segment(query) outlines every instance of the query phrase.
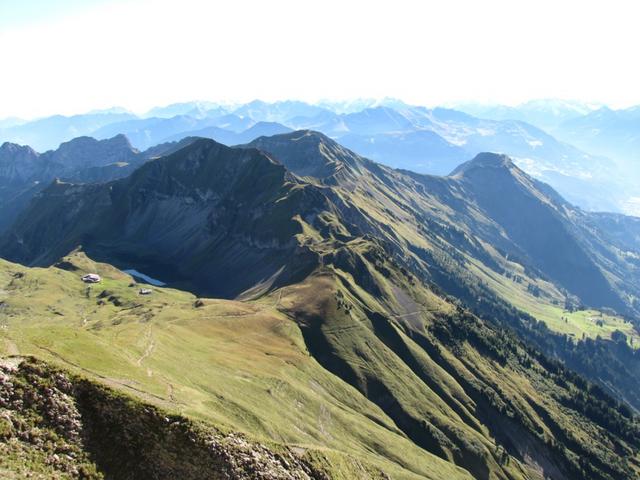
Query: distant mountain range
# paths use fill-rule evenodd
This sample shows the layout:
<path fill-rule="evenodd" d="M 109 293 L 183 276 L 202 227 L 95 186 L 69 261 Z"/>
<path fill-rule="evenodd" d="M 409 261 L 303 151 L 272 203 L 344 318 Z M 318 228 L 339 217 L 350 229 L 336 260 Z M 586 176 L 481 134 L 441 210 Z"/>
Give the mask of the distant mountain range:
<path fill-rule="evenodd" d="M 136 119 L 133 114 L 125 113 L 107 113 L 93 113 L 70 116 L 57 115 L 1 128 L 0 133 L 0 143 L 7 142 L 17 143 L 21 145 L 27 145 L 38 151 L 44 151 L 57 148 L 60 144 L 81 136 L 91 135 L 100 128 L 113 123 Z"/>
<path fill-rule="evenodd" d="M 301 129 L 311 129 L 322 132 L 362 155 L 393 167 L 437 175 L 447 174 L 463 161 L 485 150 L 508 154 L 527 172 L 550 184 L 574 203 L 586 209 L 633 213 L 640 204 L 634 189 L 640 174 L 631 161 L 618 162 L 618 157 L 633 158 L 633 112 L 622 113 L 610 112 L 622 118 L 614 121 L 608 116 L 602 119 L 606 127 L 597 127 L 597 115 L 604 116 L 607 111 L 574 102 L 538 101 L 515 107 L 462 105 L 457 109 L 413 107 L 397 100 L 387 99 L 381 101 L 323 102 L 313 105 L 298 101 L 265 102 L 257 100 L 243 105 L 224 105 L 207 102 L 189 102 L 154 108 L 141 118 L 119 109 L 69 117 L 57 116 L 14 125 L 10 122 L 0 126 L 0 140 L 29 146 L 39 151 L 57 148 L 59 144 L 83 134 L 104 140 L 123 133 L 136 149 L 145 150 L 158 144 L 193 136 L 208 137 L 227 145 L 247 143 L 257 137 Z M 595 127 L 602 133 L 592 136 Z"/>
<path fill-rule="evenodd" d="M 640 156 L 640 106 L 622 110 L 613 110 L 603 107 L 584 116 L 573 118 L 561 124 L 556 130 L 556 134 L 580 147 L 601 155 L 605 155 L 619 161 L 619 169 L 628 170 L 637 178 L 640 168 L 639 164 Z"/>
<path fill-rule="evenodd" d="M 638 173 L 638 146 L 640 142 L 640 107 L 636 106 L 624 109 L 615 110 L 605 106 L 555 100 L 540 100 L 525 103 L 514 107 L 495 105 L 459 105 L 458 108 L 477 117 L 495 120 L 519 120 L 538 126 L 560 139 L 594 154 L 608 157 L 619 162 L 618 168 L 631 171 L 635 177 Z"/>
<path fill-rule="evenodd" d="M 589 114 L 599 108 L 600 105 L 574 101 L 550 99 L 531 100 L 516 106 L 485 104 L 459 104 L 454 107 L 477 117 L 496 120 L 516 120 L 526 122 L 548 131 L 552 131 L 563 123 Z"/>

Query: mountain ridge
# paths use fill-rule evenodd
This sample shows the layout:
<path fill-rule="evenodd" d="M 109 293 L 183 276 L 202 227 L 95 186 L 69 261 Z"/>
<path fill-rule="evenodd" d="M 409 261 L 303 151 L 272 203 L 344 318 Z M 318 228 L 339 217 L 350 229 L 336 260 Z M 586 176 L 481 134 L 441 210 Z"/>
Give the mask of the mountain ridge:
<path fill-rule="evenodd" d="M 597 225 L 585 223 L 591 216 L 557 199 L 503 155 L 483 154 L 467 163 L 453 176 L 437 177 L 394 170 L 361 157 L 321 133 L 305 131 L 260 138 L 250 146 L 232 148 L 207 139 L 193 139 L 177 150 L 144 164 L 130 176 L 104 184 L 53 183 L 0 240 L 0 252 L 9 259 L 43 267 L 78 263 L 77 254 L 58 260 L 80 245 L 89 256 L 124 269 L 133 269 L 200 295 L 213 295 L 256 308 L 256 323 L 266 305 L 281 320 L 259 335 L 264 342 L 282 330 L 294 329 L 300 336 L 286 348 L 301 349 L 313 362 L 379 409 L 415 447 L 483 479 L 529 478 L 536 469 L 556 478 L 632 478 L 636 436 L 629 409 L 613 400 L 609 394 L 638 408 L 639 393 L 623 374 L 638 375 L 637 360 L 624 339 L 574 341 L 554 332 L 543 333 L 543 324 L 520 310 L 530 301 L 552 308 L 559 303 L 593 302 L 592 307 L 624 308 L 632 314 L 635 307 L 621 292 L 634 293 L 633 267 L 600 238 Z M 108 302 L 118 309 L 136 306 L 129 280 L 119 280 L 108 293 L 85 296 L 83 302 Z M 589 369 L 583 353 L 595 346 L 603 351 L 592 354 L 592 360 L 613 359 L 604 371 Z M 551 235 L 559 252 L 544 250 L 545 236 L 526 234 L 531 225 Z M 594 386 L 552 359 L 565 359 L 599 385 Z M 575 262 L 593 269 L 576 277 L 562 277 Z M 181 305 L 180 316 L 210 300 L 190 300 Z M 607 444 L 597 446 L 588 440 L 595 431 L 607 436 Z M 266 412 L 252 405 L 252 415 L 264 416 Z M 242 428 L 256 428 L 240 420 Z"/>
<path fill-rule="evenodd" d="M 561 227 L 562 235 L 572 235 L 571 231 L 582 228 L 579 224 L 574 226 L 572 222 L 583 214 L 565 202 L 553 190 L 528 176 L 504 155 L 483 154 L 455 169 L 450 177 L 408 176 L 360 157 L 346 149 L 324 135 L 307 130 L 270 137 L 261 137 L 249 145 L 263 150 L 278 160 L 269 162 L 275 165 L 281 162 L 294 172 L 321 180 L 324 184 L 356 192 L 366 188 L 371 192 L 378 191 L 376 202 L 412 202 L 411 198 L 420 198 L 420 202 L 436 201 L 445 204 L 458 194 L 456 189 L 463 188 L 467 199 L 476 199 L 475 208 L 480 207 L 490 219 L 500 216 L 498 230 L 486 230 L 487 239 L 507 246 L 497 233 L 505 226 L 519 221 L 518 216 L 506 216 L 510 210 L 495 210 L 501 205 L 499 194 L 495 192 L 496 182 L 503 188 L 509 188 L 511 198 L 521 194 L 524 209 L 539 208 L 541 212 L 550 206 L 548 222 L 564 222 L 571 226 Z M 192 145 L 208 145 L 212 151 L 232 152 L 213 141 L 195 140 Z M 329 194 L 334 205 L 342 205 L 343 213 L 351 209 L 344 201 L 345 197 L 335 195 L 328 189 L 323 195 Z M 397 243 L 399 238 L 376 226 L 372 231 L 387 236 L 390 241 Z M 415 197 L 418 184 L 434 190 L 431 194 L 417 193 L 420 197 Z M 519 235 L 517 242 L 527 241 L 527 237 L 516 233 L 526 228 L 524 223 L 519 230 L 514 230 L 513 234 Z M 374 224 L 361 217 L 360 228 L 368 229 Z M 212 172 L 200 177 L 205 183 L 193 188 L 205 187 L 206 179 L 212 179 Z M 543 250 L 533 254 L 533 258 L 542 258 L 546 254 Z M 131 178 L 135 182 L 141 175 L 138 169 Z M 622 302 L 612 300 L 618 310 L 622 307 Z M 150 171 L 155 167 L 147 165 L 142 171 Z M 523 254 L 518 246 L 514 253 Z M 285 180 L 300 183 L 292 177 Z M 285 181 L 284 172 L 281 177 L 281 183 Z M 469 216 L 469 221 L 477 223 Z M 174 153 L 169 157 L 176 158 Z M 415 179 L 420 179 L 417 185 Z"/>
<path fill-rule="evenodd" d="M 81 128 L 68 130 L 73 134 L 60 135 L 56 142 L 45 147 L 29 141 L 31 136 L 21 136 L 11 128 L 0 130 L 0 139 L 31 143 L 41 149 L 53 148 L 76 135 L 91 135 L 97 138 L 108 138 L 119 133 L 125 133 L 137 148 L 144 150 L 162 142 L 179 141 L 186 136 L 203 135 L 228 144 L 242 144 L 253 141 L 251 129 L 262 122 L 279 122 L 279 131 L 307 129 L 319 130 L 362 155 L 394 167 L 440 175 L 446 174 L 461 162 L 483 151 L 501 151 L 509 154 L 530 174 L 552 185 L 571 201 L 589 210 L 634 211 L 633 185 L 625 175 L 612 177 L 612 161 L 602 156 L 591 155 L 559 140 L 547 132 L 559 135 L 560 140 L 568 137 L 544 126 L 537 121 L 526 123 L 527 118 L 507 119 L 490 119 L 475 117 L 461 111 L 441 107 L 429 108 L 412 106 L 396 100 L 386 99 L 382 101 L 360 101 L 350 105 L 326 102 L 316 105 L 293 101 L 269 102 L 257 101 L 242 105 L 222 105 L 194 102 L 172 105 L 160 109 L 157 117 L 150 116 L 136 117 L 126 113 L 100 112 L 77 116 L 72 119 L 51 118 L 51 123 L 78 122 Z M 38 135 L 42 121 L 32 123 L 27 122 L 19 127 L 30 135 Z M 264 129 L 254 135 L 279 133 L 278 129 Z M 531 112 L 546 111 L 543 101 L 541 106 L 532 105 Z M 552 106 L 551 111 L 564 112 L 566 107 Z M 626 164 L 625 169 L 632 173 L 630 165 Z"/>

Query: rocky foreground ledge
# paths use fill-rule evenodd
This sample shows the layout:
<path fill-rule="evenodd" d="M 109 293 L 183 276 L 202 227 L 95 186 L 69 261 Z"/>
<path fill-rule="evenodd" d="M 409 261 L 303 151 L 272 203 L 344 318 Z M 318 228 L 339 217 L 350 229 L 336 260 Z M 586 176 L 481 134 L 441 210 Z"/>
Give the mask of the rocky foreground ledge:
<path fill-rule="evenodd" d="M 33 358 L 13 357 L 0 361 L 0 478 L 149 479 L 283 479 L 298 480 L 331 478 L 318 466 L 288 448 L 275 445 L 267 446 L 248 439 L 240 434 L 223 432 L 177 415 L 172 415 L 92 381 L 56 368 Z M 370 471 L 371 476 L 383 478 L 383 473 Z"/>

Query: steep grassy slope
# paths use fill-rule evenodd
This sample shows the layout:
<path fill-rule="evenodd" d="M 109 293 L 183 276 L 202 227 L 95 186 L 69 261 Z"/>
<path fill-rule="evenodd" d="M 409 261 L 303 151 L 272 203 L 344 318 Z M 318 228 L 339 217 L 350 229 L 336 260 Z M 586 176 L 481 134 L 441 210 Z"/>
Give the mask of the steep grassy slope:
<path fill-rule="evenodd" d="M 592 216 L 572 207 L 547 186 L 527 176 L 505 156 L 484 154 L 460 167 L 448 177 L 435 177 L 395 171 L 361 158 L 321 135 L 313 132 L 297 132 L 292 134 L 258 139 L 251 144 L 270 153 L 294 173 L 304 176 L 310 175 L 329 186 L 342 202 L 334 201 L 342 216 L 359 229 L 383 238 L 405 258 L 423 271 L 438 269 L 469 268 L 469 260 L 475 260 L 498 276 L 514 279 L 513 290 L 524 290 L 536 302 L 547 299 L 547 303 L 579 303 L 599 307 L 608 307 L 627 312 L 633 310 L 633 299 L 638 293 L 638 272 L 632 253 L 640 248 L 637 242 L 624 245 L 610 241 L 610 236 L 592 220 Z M 502 293 L 496 283 L 489 281 L 488 286 L 496 293 Z M 309 165 L 317 166 L 314 172 Z"/>
<path fill-rule="evenodd" d="M 632 260 L 637 246 L 612 242 L 608 231 L 595 225 L 592 216 L 572 207 L 546 186 L 528 177 L 504 156 L 482 155 L 445 179 L 390 170 L 361 158 L 320 135 L 309 132 L 299 132 L 295 134 L 258 139 L 252 144 L 269 152 L 289 169 L 300 175 L 308 175 L 310 165 L 320 166 L 314 177 L 342 192 L 343 205 L 351 203 L 353 208 L 339 212 L 363 230 L 384 238 L 410 263 L 432 277 L 445 275 L 485 285 L 496 294 L 555 327 L 564 321 L 564 305 L 605 305 L 623 310 L 632 307 L 637 285 L 637 268 Z M 618 317 L 613 324 L 632 335 L 633 327 Z M 607 330 L 579 329 L 587 334 L 607 336 Z M 354 210 L 364 219 L 355 217 Z"/>
<path fill-rule="evenodd" d="M 224 258 L 201 261 L 224 251 L 226 257 L 249 255 L 257 249 L 264 250 L 265 280 L 283 267 L 282 258 L 291 257 L 292 236 L 303 233 L 302 223 L 327 222 L 344 226 L 341 234 L 356 235 L 367 233 L 383 239 L 416 268 L 432 276 L 434 267 L 451 270 L 450 266 L 433 264 L 452 262 L 465 269 L 467 261 L 460 256 L 472 257 L 499 274 L 517 275 L 525 289 L 544 290 L 545 296 L 594 307 L 609 307 L 625 313 L 634 313 L 634 298 L 640 294 L 640 280 L 634 254 L 640 247 L 611 243 L 608 235 L 586 214 L 565 202 L 553 190 L 527 176 L 505 157 L 488 154 L 479 156 L 447 177 L 433 177 L 395 171 L 362 158 L 320 134 L 306 131 L 257 139 L 252 145 L 270 153 L 276 162 L 250 149 L 230 149 L 202 139 L 156 162 L 146 165 L 130 177 L 106 186 L 54 185 L 24 214 L 0 244 L 3 257 L 31 264 L 47 265 L 81 243 L 97 257 L 104 253 L 112 261 L 137 263 L 179 282 L 181 276 L 191 279 L 191 288 L 208 288 L 211 293 L 228 296 L 240 294 L 242 285 L 224 290 L 211 275 L 197 269 L 214 264 L 220 267 Z M 280 169 L 278 161 L 304 181 Z M 233 261 L 229 270 L 246 268 Z M 543 281 L 557 288 L 539 288 Z M 336 221 L 327 221 L 327 215 L 337 215 Z"/>
<path fill-rule="evenodd" d="M 626 235 L 627 242 L 612 241 L 612 231 L 595 222 L 598 217 L 572 207 L 547 186 L 528 177 L 503 155 L 482 155 L 462 167 L 450 177 L 437 177 L 394 171 L 357 156 L 323 136 L 313 132 L 297 132 L 293 134 L 255 140 L 254 144 L 271 153 L 293 172 L 301 174 L 308 163 L 340 165 L 339 174 L 316 178 L 330 187 L 338 217 L 346 220 L 353 235 L 369 234 L 383 241 L 388 252 L 421 280 L 438 287 L 461 300 L 487 320 L 515 330 L 549 355 L 560 358 L 636 408 L 640 408 L 640 393 L 631 377 L 640 380 L 640 358 L 622 343 L 607 341 L 617 329 L 629 339 L 639 336 L 635 299 L 638 294 L 638 270 L 636 260 L 640 248 L 632 235 Z M 570 313 L 585 306 L 615 307 L 627 313 L 627 318 L 612 314 L 611 310 L 594 312 L 594 316 L 610 319 L 603 322 Z"/>
<path fill-rule="evenodd" d="M 63 371 L 31 358 L 24 359 L 15 357 L 0 363 L 0 403 L 2 415 L 0 419 L 0 474 L 5 478 L 68 478 L 91 479 L 116 478 L 136 480 L 141 478 L 220 479 L 262 478 L 300 480 L 321 479 L 342 474 L 355 478 L 382 478 L 382 471 L 348 460 L 335 471 L 328 456 L 320 452 L 304 457 L 275 444 L 263 445 L 238 434 L 221 432 L 205 424 L 172 414 L 108 388 L 87 378 Z"/>
<path fill-rule="evenodd" d="M 501 227 L 510 240 L 518 246 L 531 265 L 580 298 L 587 299 L 591 305 L 612 307 L 622 311 L 625 306 L 594 260 L 571 230 L 573 225 L 566 221 L 569 206 L 552 191 L 546 191 L 545 186 L 538 184 L 516 168 L 506 156 L 497 156 L 490 154 L 482 154 L 472 161 L 464 164 L 453 172 L 452 176 L 459 181 L 467 193 L 486 214 Z M 504 245 L 496 242 L 492 244 L 499 248 Z"/>
<path fill-rule="evenodd" d="M 130 277 L 106 265 L 96 265 L 78 252 L 55 267 L 35 270 L 3 262 L 0 277 L 3 292 L 1 318 L 5 352 L 37 355 L 174 412 L 208 421 L 227 429 L 244 431 L 260 439 L 286 444 L 338 472 L 356 471 L 363 462 L 396 478 L 465 478 L 465 471 L 454 467 L 455 463 L 478 478 L 537 478 L 545 472 L 555 478 L 632 478 L 638 432 L 625 414 L 599 404 L 585 385 L 506 335 L 495 332 L 426 289 L 384 259 L 376 245 L 365 241 L 330 249 L 323 267 L 300 284 L 286 287 L 256 302 L 198 300 L 190 294 L 156 287 L 150 296 L 140 296 Z M 78 281 L 85 268 L 103 274 L 104 283 L 88 287 Z M 579 391 L 590 410 L 569 400 Z"/>
<path fill-rule="evenodd" d="M 3 306 L 1 316 L 5 352 L 36 355 L 85 374 L 171 411 L 212 422 L 226 430 L 240 430 L 261 438 L 292 445 L 334 468 L 338 479 L 340 470 L 357 469 L 362 462 L 377 466 L 397 478 L 469 478 L 464 472 L 414 446 L 383 412 L 352 388 L 324 370 L 309 356 L 298 327 L 275 308 L 277 298 L 260 303 L 246 303 L 218 300 L 198 300 L 190 294 L 168 289 L 155 289 L 152 295 L 140 296 L 130 277 L 104 264 L 96 266 L 80 254 L 66 259 L 62 266 L 81 269 L 71 272 L 59 269 L 28 269 L 3 262 L 2 272 Z M 85 267 L 104 276 L 103 283 L 88 290 L 78 279 Z"/>
<path fill-rule="evenodd" d="M 586 437 L 576 432 L 584 428 L 574 413 L 565 410 L 569 399 L 585 386 L 559 367 L 548 363 L 507 334 L 488 328 L 471 315 L 433 297 L 371 246 L 363 244 L 338 253 L 347 257 L 334 259 L 331 271 L 314 278 L 305 286 L 300 286 L 291 297 L 284 296 L 282 302 L 295 319 L 302 320 L 302 330 L 310 350 L 322 364 L 355 386 L 388 413 L 413 441 L 470 470 L 476 478 L 517 478 L 518 474 L 501 464 L 500 449 L 552 477 L 600 478 L 631 475 L 631 471 L 607 472 L 609 460 L 597 458 L 600 445 L 583 443 Z M 598 467 L 576 466 L 577 459 L 588 455 Z M 486 434 L 498 440 L 499 447 L 486 443 Z M 623 408 L 613 415 L 619 419 L 630 413 Z M 554 441 L 539 433 L 553 430 Z M 632 446 L 636 441 L 633 434 L 628 438 Z M 565 446 L 556 450 L 555 442 Z"/>
<path fill-rule="evenodd" d="M 616 245 L 623 251 L 633 251 L 640 242 L 640 218 L 635 217 L 609 213 L 594 213 L 588 217 L 591 223 L 607 235 L 607 240 Z M 636 264 L 638 258 L 634 257 Z"/>

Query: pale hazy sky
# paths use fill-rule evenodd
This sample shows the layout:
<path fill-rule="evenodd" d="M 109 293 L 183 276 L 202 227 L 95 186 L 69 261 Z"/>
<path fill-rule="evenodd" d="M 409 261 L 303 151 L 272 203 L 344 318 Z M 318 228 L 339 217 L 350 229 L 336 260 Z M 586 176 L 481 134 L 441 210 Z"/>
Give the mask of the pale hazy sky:
<path fill-rule="evenodd" d="M 119 105 L 141 112 L 155 105 L 197 99 L 219 101 L 275 100 L 289 98 L 307 100 L 394 96 L 415 104 L 431 105 L 461 101 L 499 102 L 511 104 L 535 98 L 564 98 L 607 103 L 619 107 L 640 103 L 640 64 L 638 60 L 640 1 L 503 0 L 381 1 L 325 0 L 321 1 L 251 0 L 210 1 L 196 0 L 0 0 L 0 118 L 15 115 L 26 117 L 56 113 L 66 114 Z"/>

